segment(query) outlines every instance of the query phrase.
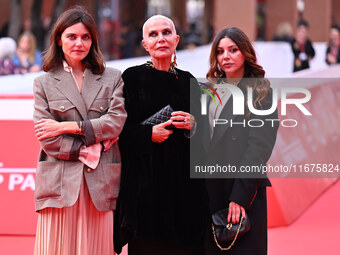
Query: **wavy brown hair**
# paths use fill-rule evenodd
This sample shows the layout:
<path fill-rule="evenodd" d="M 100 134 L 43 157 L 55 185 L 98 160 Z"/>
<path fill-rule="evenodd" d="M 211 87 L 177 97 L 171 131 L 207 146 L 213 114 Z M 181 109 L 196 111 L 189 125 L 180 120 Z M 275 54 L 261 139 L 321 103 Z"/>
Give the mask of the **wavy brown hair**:
<path fill-rule="evenodd" d="M 258 104 L 261 108 L 261 103 L 267 96 L 270 91 L 269 86 L 271 85 L 267 79 L 263 79 L 265 74 L 264 69 L 257 63 L 257 59 L 255 51 L 249 39 L 245 33 L 241 29 L 234 27 L 230 27 L 224 29 L 217 34 L 212 43 L 209 60 L 210 64 L 209 70 L 206 76 L 209 80 L 215 80 L 221 78 L 227 78 L 225 72 L 218 67 L 217 56 L 217 50 L 220 40 L 224 38 L 228 38 L 235 42 L 241 52 L 245 56 L 244 73 L 244 77 L 239 78 L 261 78 L 259 79 L 251 79 L 255 82 L 249 82 L 245 85 L 248 87 L 252 87 L 255 93 L 255 97 L 253 103 L 256 108 Z"/>
<path fill-rule="evenodd" d="M 82 23 L 86 26 L 89 31 L 91 35 L 92 40 L 92 44 L 90 50 L 88 54 L 82 61 L 83 65 L 87 68 L 91 69 L 94 74 L 100 74 L 104 72 L 105 68 L 105 61 L 103 56 L 99 48 L 98 36 L 97 29 L 95 22 L 93 18 L 82 6 L 77 6 L 67 10 L 61 14 L 56 22 L 53 27 L 50 38 L 50 47 L 44 52 L 43 63 L 43 70 L 46 72 L 52 70 L 61 65 L 64 58 L 64 54 L 61 46 L 58 46 L 58 41 L 60 40 L 61 36 L 65 29 L 73 25 L 78 23 Z"/>

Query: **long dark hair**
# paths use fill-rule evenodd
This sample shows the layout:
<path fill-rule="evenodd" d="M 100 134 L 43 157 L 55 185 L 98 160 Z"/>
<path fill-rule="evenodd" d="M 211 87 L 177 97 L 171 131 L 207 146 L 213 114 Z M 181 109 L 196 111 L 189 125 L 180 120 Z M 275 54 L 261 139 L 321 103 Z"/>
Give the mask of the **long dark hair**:
<path fill-rule="evenodd" d="M 247 35 L 240 29 L 236 27 L 230 27 L 224 29 L 217 34 L 213 41 L 211 49 L 209 58 L 210 66 L 209 70 L 206 76 L 209 80 L 213 80 L 217 78 L 223 78 L 227 76 L 224 71 L 219 68 L 217 60 L 217 50 L 220 40 L 224 38 L 228 38 L 235 42 L 241 52 L 245 56 L 244 73 L 244 77 L 239 78 L 261 78 L 259 79 L 251 79 L 255 82 L 248 82 L 247 85 L 253 88 L 256 96 L 254 102 L 254 108 L 258 103 L 261 107 L 261 102 L 266 98 L 270 90 L 269 88 L 270 84 L 267 79 L 263 79 L 265 75 L 264 69 L 257 63 L 257 59 L 255 51 Z"/>
<path fill-rule="evenodd" d="M 91 35 L 92 40 L 92 44 L 90 50 L 88 54 L 82 61 L 83 65 L 87 68 L 91 69 L 94 74 L 100 74 L 104 72 L 105 68 L 104 62 L 105 62 L 104 58 L 99 48 L 97 29 L 95 22 L 93 18 L 82 6 L 76 6 L 72 8 L 67 10 L 61 14 L 56 22 L 53 27 L 50 38 L 50 47 L 44 52 L 43 63 L 43 70 L 46 72 L 52 70 L 57 67 L 61 65 L 64 58 L 64 54 L 62 50 L 61 46 L 58 46 L 58 40 L 60 40 L 61 36 L 65 29 L 73 25 L 78 23 L 82 23 L 86 26 L 89 31 Z"/>

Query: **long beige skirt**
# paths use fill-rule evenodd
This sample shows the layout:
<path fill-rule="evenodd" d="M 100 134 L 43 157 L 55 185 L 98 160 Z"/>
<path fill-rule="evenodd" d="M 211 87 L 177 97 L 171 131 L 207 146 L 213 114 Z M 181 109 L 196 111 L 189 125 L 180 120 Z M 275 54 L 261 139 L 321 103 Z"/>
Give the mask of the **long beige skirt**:
<path fill-rule="evenodd" d="M 95 207 L 90 197 L 87 186 L 83 177 L 78 200 L 72 207 L 62 208 L 46 208 L 39 211 L 35 242 L 34 255 L 110 255 L 114 254 L 113 243 L 113 211 L 103 212 L 99 212 Z"/>

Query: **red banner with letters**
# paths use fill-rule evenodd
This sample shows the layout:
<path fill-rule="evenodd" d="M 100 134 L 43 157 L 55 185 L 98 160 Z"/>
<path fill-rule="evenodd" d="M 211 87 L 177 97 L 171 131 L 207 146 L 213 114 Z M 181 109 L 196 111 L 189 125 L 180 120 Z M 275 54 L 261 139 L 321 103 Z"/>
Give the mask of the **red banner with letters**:
<path fill-rule="evenodd" d="M 0 150 L 0 202 L 1 206 L 0 217 L 0 235 L 34 235 L 36 226 L 37 214 L 34 208 L 35 171 L 39 148 L 39 144 L 35 136 L 33 127 L 34 125 L 32 120 L 0 120 L 0 139 L 1 143 Z"/>

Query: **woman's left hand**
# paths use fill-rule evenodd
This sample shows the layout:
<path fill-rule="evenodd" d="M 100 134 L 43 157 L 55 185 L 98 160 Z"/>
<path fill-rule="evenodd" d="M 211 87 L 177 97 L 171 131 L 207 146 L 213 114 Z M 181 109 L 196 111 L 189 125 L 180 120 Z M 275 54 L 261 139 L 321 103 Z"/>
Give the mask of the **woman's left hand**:
<path fill-rule="evenodd" d="M 31 72 L 39 72 L 41 69 L 42 68 L 38 65 L 32 65 L 34 66 L 30 67 L 28 71 Z"/>
<path fill-rule="evenodd" d="M 173 121 L 172 124 L 176 128 L 182 129 L 186 129 L 190 130 L 194 126 L 195 120 L 194 116 L 186 112 L 180 111 L 176 111 L 171 114 L 172 115 L 171 120 Z"/>
<path fill-rule="evenodd" d="M 227 222 L 232 222 L 232 224 L 239 223 L 241 213 L 242 213 L 242 217 L 245 218 L 245 211 L 244 207 L 241 206 L 236 203 L 231 201 L 229 204 L 229 209 L 228 213 Z"/>
<path fill-rule="evenodd" d="M 62 134 L 62 127 L 61 123 L 51 119 L 43 119 L 38 121 L 34 128 L 35 128 L 36 135 L 39 141 L 43 140 L 44 139 L 54 137 L 59 135 Z"/>

